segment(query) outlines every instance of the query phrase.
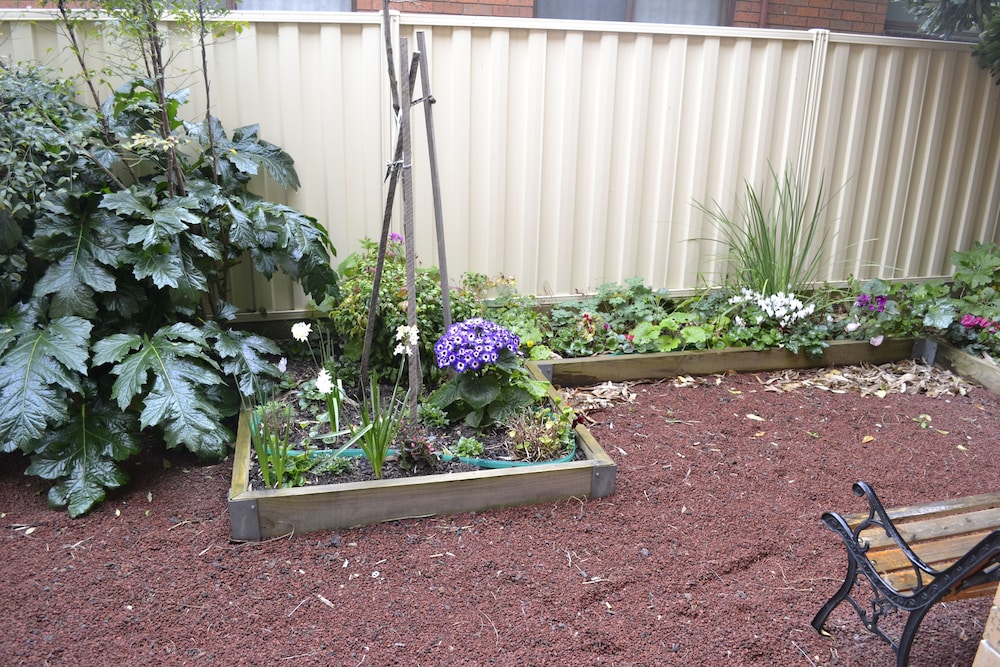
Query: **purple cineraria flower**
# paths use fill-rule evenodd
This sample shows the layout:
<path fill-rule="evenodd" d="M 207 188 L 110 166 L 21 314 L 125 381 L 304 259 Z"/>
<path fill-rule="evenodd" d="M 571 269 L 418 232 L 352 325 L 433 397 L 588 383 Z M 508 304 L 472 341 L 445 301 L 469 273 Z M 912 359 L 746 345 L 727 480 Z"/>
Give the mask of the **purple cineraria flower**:
<path fill-rule="evenodd" d="M 500 353 L 505 349 L 517 355 L 520 342 L 518 337 L 503 327 L 491 321 L 480 318 L 473 318 L 462 322 L 453 324 L 437 342 L 434 347 L 437 366 L 443 369 L 451 369 L 458 373 L 468 370 L 478 370 L 497 361 Z"/>
<path fill-rule="evenodd" d="M 392 232 L 389 236 L 389 241 L 396 243 L 400 243 L 403 241 L 403 237 L 399 233 Z"/>

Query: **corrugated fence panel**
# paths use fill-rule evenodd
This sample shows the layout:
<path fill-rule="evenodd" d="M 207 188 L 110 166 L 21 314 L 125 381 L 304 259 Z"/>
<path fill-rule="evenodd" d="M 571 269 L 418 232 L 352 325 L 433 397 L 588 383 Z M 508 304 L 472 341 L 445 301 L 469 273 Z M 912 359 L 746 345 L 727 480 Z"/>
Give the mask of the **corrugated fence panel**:
<path fill-rule="evenodd" d="M 653 284 L 677 287 L 694 286 L 702 274 L 716 273 L 718 247 L 695 239 L 716 235 L 693 202 L 717 199 L 728 207 L 742 188 L 742 178 L 765 174 L 768 161 L 780 164 L 797 151 L 811 43 L 808 33 L 776 41 L 772 32 L 652 32 L 645 27 L 621 32 L 595 29 L 596 24 L 533 21 L 507 26 L 413 25 L 428 34 L 445 205 L 446 238 L 451 275 L 467 270 L 514 276 L 527 292 L 563 295 L 638 276 Z M 431 204 L 422 187 L 415 196 L 417 220 L 430 220 Z M 422 184 L 422 140 L 415 136 L 415 179 Z M 417 239 L 422 258 L 431 257 L 433 238 Z"/>
<path fill-rule="evenodd" d="M 969 56 L 966 45 L 821 33 L 634 24 L 392 14 L 393 34 L 405 36 L 412 53 L 417 30 L 426 36 L 450 275 L 454 283 L 465 270 L 514 277 L 524 293 L 562 296 L 638 276 L 650 285 L 682 291 L 721 277 L 726 269 L 717 233 L 696 202 L 737 213 L 745 183 L 767 186 L 769 165 L 780 171 L 795 161 L 814 189 L 823 181 L 830 199 L 825 218 L 833 239 L 822 279 L 841 280 L 849 276 L 915 277 L 950 273 L 949 253 L 978 241 L 997 241 L 1000 204 L 1000 140 L 998 90 Z M 316 217 L 326 226 L 342 260 L 366 237 L 377 238 L 383 214 L 386 169 L 396 131 L 391 115 L 380 16 L 371 14 L 242 12 L 247 29 L 219 39 L 209 47 L 212 109 L 228 129 L 259 122 L 261 137 L 284 147 L 295 159 L 302 188 L 287 193 L 261 177 L 253 189 Z M 0 12 L 0 56 L 12 60 L 35 59 L 76 69 L 46 12 Z M 437 264 L 424 114 L 418 105 L 412 109 L 414 205 L 418 253 L 423 265 Z M 266 280 L 246 270 L 235 277 L 235 299 L 248 310 L 300 311 L 308 302 L 290 280 Z M 191 118 L 205 113 L 196 53 L 180 57 L 174 82 L 192 87 Z M 393 229 L 402 231 L 398 197 Z"/>
<path fill-rule="evenodd" d="M 912 40 L 831 35 L 821 96 L 820 124 L 812 169 L 814 185 L 818 174 L 823 175 L 832 197 L 828 211 L 835 236 L 826 278 L 837 280 L 849 275 L 897 278 L 951 274 L 950 252 L 970 247 L 974 241 L 991 242 L 997 240 L 997 162 L 998 103 L 995 87 L 963 46 Z"/>

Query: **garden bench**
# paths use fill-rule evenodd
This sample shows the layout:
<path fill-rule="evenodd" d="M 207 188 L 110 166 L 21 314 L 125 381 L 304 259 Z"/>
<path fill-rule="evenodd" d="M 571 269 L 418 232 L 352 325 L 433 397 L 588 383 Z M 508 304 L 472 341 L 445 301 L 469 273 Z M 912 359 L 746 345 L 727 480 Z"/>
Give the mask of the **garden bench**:
<path fill-rule="evenodd" d="M 934 603 L 987 595 L 996 591 L 1000 577 L 1000 492 L 886 510 L 871 487 L 862 481 L 853 485 L 854 494 L 868 499 L 869 512 L 842 516 L 835 512 L 823 513 L 822 522 L 842 538 L 847 549 L 848 565 L 844 583 L 815 616 L 811 625 L 822 635 L 831 636 L 824 628 L 828 615 L 845 599 L 853 606 L 867 629 L 888 643 L 895 650 L 897 667 L 906 666 L 912 643 L 920 623 Z M 907 613 L 905 624 L 898 643 L 879 628 L 879 621 L 894 610 Z M 854 586 L 860 586 L 862 573 L 872 587 L 872 598 L 866 602 L 853 595 Z"/>

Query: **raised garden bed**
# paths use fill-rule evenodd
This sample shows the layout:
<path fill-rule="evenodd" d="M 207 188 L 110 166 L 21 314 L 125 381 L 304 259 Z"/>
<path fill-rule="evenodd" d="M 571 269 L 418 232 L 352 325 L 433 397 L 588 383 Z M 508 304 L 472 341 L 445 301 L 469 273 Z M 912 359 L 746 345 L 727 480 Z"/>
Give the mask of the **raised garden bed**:
<path fill-rule="evenodd" d="M 258 540 L 290 534 L 349 527 L 399 519 L 487 510 L 500 507 L 533 504 L 575 497 L 605 497 L 614 492 L 616 465 L 584 426 L 576 426 L 577 447 L 583 457 L 569 462 L 392 479 L 270 490 L 249 488 L 251 449 L 248 419 L 240 418 L 229 501 L 232 539 L 237 540 Z M 531 364 L 529 369 L 539 378 L 544 377 L 538 366 Z"/>
<path fill-rule="evenodd" d="M 236 540 L 261 540 L 288 534 L 334 529 L 408 518 L 479 511 L 508 506 L 535 504 L 574 497 L 606 497 L 614 492 L 616 465 L 584 426 L 577 427 L 577 445 L 585 457 L 571 462 L 418 477 L 273 490 L 250 490 L 248 485 L 251 449 L 247 420 L 240 420 L 229 500 L 232 536 Z M 922 340 L 890 340 L 876 348 L 865 342 L 840 341 L 832 343 L 823 358 L 815 360 L 783 350 L 736 349 L 602 357 L 529 363 L 532 372 L 560 387 L 582 386 L 609 381 L 668 378 L 680 375 L 699 375 L 730 371 L 744 372 L 831 366 L 863 363 L 880 364 L 918 357 L 956 369 L 960 374 L 997 392 L 1000 377 L 995 368 L 949 347 Z"/>

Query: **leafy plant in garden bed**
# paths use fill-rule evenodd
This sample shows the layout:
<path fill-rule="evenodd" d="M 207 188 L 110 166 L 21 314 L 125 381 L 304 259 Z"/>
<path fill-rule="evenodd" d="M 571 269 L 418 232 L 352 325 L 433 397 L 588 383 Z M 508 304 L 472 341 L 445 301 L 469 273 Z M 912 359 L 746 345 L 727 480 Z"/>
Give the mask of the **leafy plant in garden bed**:
<path fill-rule="evenodd" d="M 454 324 L 435 344 L 437 366 L 451 376 L 421 401 L 416 418 L 406 410 L 407 399 L 400 390 L 401 368 L 387 392 L 374 373 L 364 393 L 338 394 L 327 368 L 335 365 L 326 357 L 313 380 L 314 366 L 289 378 L 283 400 L 267 402 L 255 409 L 251 435 L 263 485 L 268 488 L 351 480 L 358 469 L 352 463 L 363 457 L 376 480 L 392 470 L 391 461 L 403 469 L 394 476 L 434 473 L 445 469 L 454 470 L 456 459 L 468 469 L 557 460 L 573 455 L 575 415 L 571 409 L 551 400 L 548 383 L 529 376 L 520 357 L 518 339 L 497 324 L 477 318 Z M 403 324 L 397 330 L 396 354 L 402 356 L 415 351 L 419 337 L 416 330 Z M 311 345 L 312 327 L 301 322 L 293 326 L 297 341 Z M 287 444 L 294 425 L 301 427 L 291 446 Z M 346 457 L 346 463 L 330 464 L 330 458 Z M 274 421 L 288 428 L 271 428 Z"/>
<path fill-rule="evenodd" d="M 319 300 L 336 290 L 336 275 L 330 267 L 332 248 L 322 227 L 305 214 L 254 195 L 247 187 L 251 176 L 263 172 L 283 187 L 297 188 L 298 181 L 290 155 L 259 137 L 255 125 L 228 132 L 209 114 L 200 122 L 183 121 L 179 115 L 188 93 L 166 90 L 168 56 L 160 20 L 168 9 L 204 45 L 210 18 L 203 2 L 121 2 L 110 0 L 102 4 L 113 20 L 98 23 L 148 57 L 126 73 L 127 83 L 99 100 L 97 75 L 88 65 L 81 25 L 67 9 L 62 23 L 83 72 L 83 87 L 95 95 L 91 109 L 74 102 L 71 83 L 32 67 L 0 68 L 0 172 L 6 175 L 0 189 L 0 446 L 5 453 L 18 449 L 32 455 L 28 473 L 54 481 L 48 501 L 78 516 L 127 479 L 119 463 L 139 451 L 141 430 L 155 430 L 170 447 L 184 447 L 207 459 L 224 457 L 233 434 L 223 423 L 240 408 L 239 395 L 255 395 L 280 376 L 266 357 L 280 352 L 272 340 L 225 326 L 237 310 L 230 304 L 229 270 L 239 261 L 249 261 L 264 276 L 283 270 Z"/>

